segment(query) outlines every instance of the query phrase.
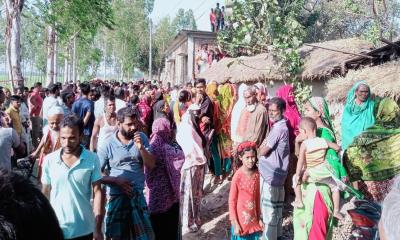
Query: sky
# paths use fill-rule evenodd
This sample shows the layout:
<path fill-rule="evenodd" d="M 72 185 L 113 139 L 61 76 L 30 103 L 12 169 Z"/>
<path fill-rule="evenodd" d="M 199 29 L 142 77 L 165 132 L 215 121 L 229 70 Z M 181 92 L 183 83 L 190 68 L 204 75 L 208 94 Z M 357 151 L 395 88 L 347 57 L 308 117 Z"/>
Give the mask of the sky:
<path fill-rule="evenodd" d="M 181 8 L 186 9 L 184 10 L 193 9 L 196 20 L 198 30 L 210 31 L 209 16 L 210 9 L 215 7 L 217 2 L 219 2 L 220 6 L 224 5 L 225 0 L 164 0 L 155 0 L 154 4 L 154 8 L 151 16 L 154 24 L 156 24 L 165 16 L 169 15 L 172 20 L 176 15 L 177 11 Z"/>

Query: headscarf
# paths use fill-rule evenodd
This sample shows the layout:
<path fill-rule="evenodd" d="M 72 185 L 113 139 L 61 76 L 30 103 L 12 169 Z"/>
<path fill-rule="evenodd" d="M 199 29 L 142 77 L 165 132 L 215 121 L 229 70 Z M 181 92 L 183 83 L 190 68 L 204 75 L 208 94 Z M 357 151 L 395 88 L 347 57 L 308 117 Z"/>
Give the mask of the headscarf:
<path fill-rule="evenodd" d="M 238 95 L 238 100 L 234 106 L 232 111 L 231 126 L 231 139 L 235 142 L 240 142 L 240 137 L 236 134 L 240 118 L 242 110 L 244 109 L 246 105 L 244 95 L 245 90 L 247 89 L 247 85 L 246 84 L 242 84 L 239 86 Z"/>
<path fill-rule="evenodd" d="M 153 107 L 154 120 L 161 118 L 168 118 L 165 112 L 163 111 L 165 106 L 166 102 L 165 100 L 160 100 L 156 102 Z"/>
<path fill-rule="evenodd" d="M 147 125 L 150 123 L 152 114 L 152 110 L 150 106 L 151 102 L 151 98 L 149 96 L 145 94 L 142 98 L 138 105 L 138 109 L 140 113 L 140 118 L 143 124 Z"/>
<path fill-rule="evenodd" d="M 290 93 L 294 94 L 294 88 L 290 85 L 284 85 L 277 90 L 276 95 L 276 96 L 281 98 L 285 101 L 286 105 L 286 110 L 284 114 L 285 117 L 288 121 L 292 130 L 293 130 L 295 136 L 296 135 L 298 134 L 298 125 L 301 119 L 301 116 L 298 110 L 295 100 L 294 96 L 289 96 Z"/>
<path fill-rule="evenodd" d="M 183 115 L 181 123 L 178 125 L 177 130 L 176 139 L 178 143 L 181 147 L 184 153 L 185 157 L 185 162 L 182 168 L 184 170 L 188 169 L 194 166 L 204 165 L 207 161 L 205 156 L 203 139 L 199 130 L 198 124 L 196 123 L 192 113 L 191 114 L 193 107 L 192 106 L 197 104 L 192 104 L 189 108 L 187 112 Z M 200 108 L 197 106 L 198 110 Z"/>
<path fill-rule="evenodd" d="M 171 126 L 170 122 L 165 118 L 159 118 L 153 122 L 152 129 L 152 134 L 150 138 L 150 145 L 157 159 L 155 168 L 146 172 L 146 183 L 149 189 L 149 208 L 151 213 L 158 213 L 167 211 L 175 203 L 179 201 L 180 174 L 185 158 L 183 151 L 172 144 L 173 140 Z"/>
<path fill-rule="evenodd" d="M 218 89 L 217 83 L 213 81 L 211 82 L 207 85 L 206 92 L 208 96 L 209 96 L 212 101 L 217 101 Z"/>
<path fill-rule="evenodd" d="M 327 103 L 325 99 L 321 97 L 311 97 L 308 101 L 313 109 L 318 112 L 321 113 L 321 119 L 324 124 L 333 132 L 334 132 L 334 130 L 330 115 L 329 108 Z"/>
<path fill-rule="evenodd" d="M 342 119 L 342 149 L 346 150 L 348 146 L 352 143 L 353 139 L 360 134 L 364 130 L 374 125 L 375 121 L 374 110 L 375 106 L 375 102 L 371 98 L 371 92 L 369 87 L 364 81 L 360 81 L 355 83 L 347 95 L 346 103 L 343 114 Z M 367 100 L 360 105 L 357 105 L 355 101 L 356 100 L 356 96 L 355 92 L 361 84 L 362 84 L 368 87 L 369 92 Z"/>

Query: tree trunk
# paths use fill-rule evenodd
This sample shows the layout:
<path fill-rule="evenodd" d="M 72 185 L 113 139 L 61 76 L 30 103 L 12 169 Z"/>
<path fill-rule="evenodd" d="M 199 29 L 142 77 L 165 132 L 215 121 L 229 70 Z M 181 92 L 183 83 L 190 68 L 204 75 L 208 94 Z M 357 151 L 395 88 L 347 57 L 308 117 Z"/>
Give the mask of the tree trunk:
<path fill-rule="evenodd" d="M 6 46 L 8 57 L 10 75 L 13 89 L 15 89 L 23 86 L 24 84 L 23 78 L 21 70 L 21 50 L 20 41 L 21 19 L 21 14 L 24 4 L 24 0 L 3 0 L 5 8 L 6 16 L 7 20 L 6 35 L 5 33 L 6 41 Z"/>
<path fill-rule="evenodd" d="M 58 82 L 58 75 L 57 58 L 57 36 L 55 33 L 54 42 L 55 40 L 54 45 L 54 56 L 53 54 L 54 62 L 53 60 L 54 64 L 54 82 Z"/>
<path fill-rule="evenodd" d="M 69 49 L 67 46 L 66 51 L 66 53 L 64 61 L 64 73 L 63 71 L 64 77 L 64 83 L 69 83 L 69 68 L 68 70 L 69 62 L 68 60 L 69 56 Z"/>
<path fill-rule="evenodd" d="M 74 37 L 73 41 L 73 45 L 72 60 L 73 58 L 72 63 L 72 78 L 75 83 L 77 79 L 76 70 L 76 37 Z"/>
<path fill-rule="evenodd" d="M 55 74 L 55 63 L 54 59 L 55 53 L 55 30 L 53 25 L 47 27 L 47 35 L 48 33 L 47 40 L 47 57 L 46 76 L 46 86 L 50 86 L 49 85 L 54 83 L 55 81 L 54 72 Z"/>

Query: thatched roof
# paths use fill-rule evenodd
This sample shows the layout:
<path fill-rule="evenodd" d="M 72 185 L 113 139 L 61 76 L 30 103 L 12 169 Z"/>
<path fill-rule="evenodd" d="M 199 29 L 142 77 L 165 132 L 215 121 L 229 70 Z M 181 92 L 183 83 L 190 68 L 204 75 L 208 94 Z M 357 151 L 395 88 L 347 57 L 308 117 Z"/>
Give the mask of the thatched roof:
<path fill-rule="evenodd" d="M 355 38 L 350 39 L 344 39 L 312 44 L 314 46 L 303 46 L 300 50 L 300 54 L 304 62 L 303 70 L 301 76 L 302 80 L 322 80 L 342 73 L 342 63 L 355 56 L 351 54 L 346 54 L 342 52 L 354 53 L 356 54 L 371 49 L 372 45 L 362 40 Z M 229 79 L 232 82 L 249 82 L 275 80 L 286 80 L 285 74 L 279 72 L 279 63 L 272 53 L 264 53 L 262 54 L 250 57 L 225 58 L 197 76 L 211 81 L 223 82 Z M 330 51 L 332 50 L 339 50 L 337 51 Z"/>
<path fill-rule="evenodd" d="M 353 70 L 349 71 L 345 77 L 340 77 L 329 80 L 326 85 L 327 89 L 326 88 L 327 95 L 326 97 L 329 102 L 344 102 L 346 98 L 347 93 L 351 88 L 356 81 L 365 80 L 370 87 L 372 93 L 378 96 L 385 97 L 391 97 L 397 100 L 400 98 L 400 61 L 393 61 L 384 64 L 372 67 L 366 67 L 362 69 L 358 70 Z"/>

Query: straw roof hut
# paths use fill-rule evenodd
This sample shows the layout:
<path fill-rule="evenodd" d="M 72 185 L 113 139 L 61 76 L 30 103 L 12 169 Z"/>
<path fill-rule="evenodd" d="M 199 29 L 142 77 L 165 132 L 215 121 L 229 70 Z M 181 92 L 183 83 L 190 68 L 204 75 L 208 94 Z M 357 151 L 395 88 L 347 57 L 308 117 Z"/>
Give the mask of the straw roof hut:
<path fill-rule="evenodd" d="M 349 39 L 344 39 L 312 44 L 305 44 L 300 50 L 300 54 L 304 62 L 303 70 L 300 77 L 304 80 L 325 80 L 333 76 L 344 74 L 343 63 L 352 58 L 359 53 L 371 49 L 372 45 L 360 39 L 354 38 Z M 204 78 L 210 81 L 223 82 L 229 80 L 234 83 L 244 82 L 269 81 L 280 81 L 288 79 L 286 74 L 279 71 L 280 64 L 277 58 L 270 52 L 250 57 L 226 58 L 223 59 L 199 75 L 198 77 Z"/>
<path fill-rule="evenodd" d="M 359 70 L 350 70 L 345 77 L 340 77 L 334 78 L 328 81 L 326 85 L 326 90 L 327 94 L 326 99 L 330 102 L 334 102 L 341 103 L 345 102 L 346 97 L 347 93 L 351 88 L 356 81 L 365 80 L 370 87 L 373 94 L 383 97 L 390 97 L 396 100 L 400 100 L 400 60 L 389 62 L 384 64 L 372 67 L 366 67 Z"/>

